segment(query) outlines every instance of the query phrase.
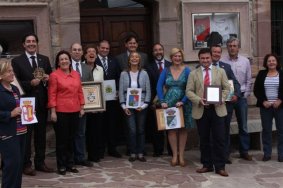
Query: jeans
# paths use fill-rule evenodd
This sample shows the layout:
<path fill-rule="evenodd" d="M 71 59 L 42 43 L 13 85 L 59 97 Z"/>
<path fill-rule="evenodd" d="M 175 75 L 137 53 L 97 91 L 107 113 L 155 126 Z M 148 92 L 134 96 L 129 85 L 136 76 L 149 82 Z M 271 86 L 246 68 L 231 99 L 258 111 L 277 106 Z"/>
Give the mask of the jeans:
<path fill-rule="evenodd" d="M 275 121 L 277 132 L 278 140 L 277 142 L 278 158 L 283 158 L 283 109 L 281 106 L 279 109 L 269 108 L 265 108 L 261 107 L 260 109 L 260 113 L 262 125 L 262 140 L 264 155 L 268 157 L 270 157 L 272 152 L 272 126 L 273 122 L 272 121 L 274 117 Z"/>
<path fill-rule="evenodd" d="M 239 150 L 240 154 L 247 154 L 249 149 L 250 149 L 250 137 L 248 132 L 247 123 L 247 116 L 248 108 L 247 99 L 243 97 L 240 97 L 236 103 L 234 103 L 234 107 L 238 125 L 239 131 L 239 135 L 240 145 Z"/>
<path fill-rule="evenodd" d="M 81 162 L 85 160 L 85 148 L 86 138 L 85 134 L 86 126 L 86 114 L 81 117 L 80 116 L 80 120 L 78 128 L 76 132 L 76 133 L 74 141 L 74 161 L 77 162 Z"/>
<path fill-rule="evenodd" d="M 127 121 L 128 131 L 128 144 L 130 152 L 130 154 L 143 154 L 144 150 L 145 140 L 145 132 L 144 132 L 147 109 L 145 109 L 139 112 L 133 109 L 130 109 L 131 115 L 130 115 L 126 117 Z"/>

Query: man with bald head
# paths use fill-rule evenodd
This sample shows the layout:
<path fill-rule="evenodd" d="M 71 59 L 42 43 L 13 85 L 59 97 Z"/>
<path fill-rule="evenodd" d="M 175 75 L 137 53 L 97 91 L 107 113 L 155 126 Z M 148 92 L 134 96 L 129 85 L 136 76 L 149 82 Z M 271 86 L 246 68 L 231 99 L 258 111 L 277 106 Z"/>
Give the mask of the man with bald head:
<path fill-rule="evenodd" d="M 85 159 L 85 139 L 86 119 L 86 115 L 83 115 L 80 119 L 80 124 L 76 133 L 74 145 L 74 160 L 76 165 L 80 165 L 90 167 L 94 166 L 93 165 L 93 164 Z M 91 67 L 85 64 L 81 61 L 83 53 L 82 46 L 78 43 L 73 43 L 70 48 L 70 52 L 72 60 L 72 69 L 80 73 L 82 83 L 83 82 L 92 81 L 93 79 L 92 74 Z"/>

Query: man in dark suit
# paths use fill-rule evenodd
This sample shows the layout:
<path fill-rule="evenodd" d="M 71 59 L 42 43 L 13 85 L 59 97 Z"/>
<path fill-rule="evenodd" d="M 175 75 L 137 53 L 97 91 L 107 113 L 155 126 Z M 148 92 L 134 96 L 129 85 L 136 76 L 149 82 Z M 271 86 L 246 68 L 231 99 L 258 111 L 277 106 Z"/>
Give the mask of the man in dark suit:
<path fill-rule="evenodd" d="M 85 155 L 85 143 L 86 143 L 85 139 L 86 119 L 86 115 L 83 115 L 80 119 L 80 123 L 78 127 L 78 129 L 75 136 L 74 145 L 74 160 L 76 165 L 80 165 L 90 167 L 94 166 L 93 165 L 90 161 L 86 160 Z M 73 43 L 70 48 L 70 52 L 72 59 L 72 66 L 73 70 L 75 70 L 80 73 L 82 82 L 92 81 L 92 75 L 91 68 L 87 65 L 83 63 L 82 63 L 81 59 L 83 54 L 82 46 L 78 43 Z"/>
<path fill-rule="evenodd" d="M 230 90 L 230 85 L 227 78 L 225 71 L 212 65 L 211 54 L 210 49 L 201 49 L 198 54 L 201 66 L 190 73 L 187 84 L 186 90 L 186 94 L 189 99 L 192 103 L 192 116 L 196 121 L 200 139 L 201 162 L 204 166 L 201 168 L 196 170 L 197 173 L 202 173 L 211 172 L 215 170 L 215 174 L 216 173 L 222 176 L 228 176 L 228 174 L 225 170 L 225 129 L 224 118 L 227 114 L 226 106 L 225 105 L 225 101 Z M 220 90 L 222 97 L 218 104 L 208 104 L 205 95 L 205 87 L 209 86 L 212 85 L 220 86 Z"/>
<path fill-rule="evenodd" d="M 103 123 L 104 121 L 103 134 L 105 141 L 104 148 L 107 146 L 108 152 L 109 155 L 117 158 L 121 158 L 122 157 L 120 153 L 116 150 L 117 142 L 117 134 L 118 130 L 117 113 L 119 110 L 119 104 L 118 100 L 108 100 L 110 101 L 106 101 L 106 110 L 103 114 Z M 110 49 L 110 45 L 108 41 L 106 40 L 101 40 L 97 46 L 98 54 L 95 63 L 103 68 L 104 72 L 104 80 L 115 80 L 116 87 L 116 91 L 118 91 L 118 86 L 120 74 L 120 70 L 118 62 L 116 60 L 109 56 Z M 102 154 L 100 154 L 102 159 L 104 154 L 104 149 Z"/>
<path fill-rule="evenodd" d="M 151 91 L 152 95 L 151 96 L 151 102 L 153 102 L 153 104 L 155 99 L 156 101 L 156 88 L 160 73 L 161 73 L 163 69 L 169 67 L 171 63 L 168 61 L 164 59 L 164 48 L 162 44 L 158 43 L 155 43 L 153 47 L 153 58 L 154 58 L 151 63 L 150 63 L 146 66 L 146 70 L 148 74 L 150 79 Z M 158 157 L 163 154 L 164 150 L 164 131 L 158 131 L 156 123 L 155 113 L 154 110 L 156 109 L 152 109 L 148 111 L 147 125 L 149 126 L 148 130 L 152 141 L 153 142 L 154 152 L 153 157 Z M 168 148 L 168 150 L 170 150 L 170 146 L 166 148 Z M 170 151 L 167 152 L 170 153 Z"/>
<path fill-rule="evenodd" d="M 125 42 L 125 46 L 127 50 L 126 52 L 122 53 L 117 56 L 116 55 L 116 60 L 118 61 L 120 68 L 121 71 L 126 70 L 127 70 L 128 66 L 128 57 L 131 52 L 137 52 L 138 47 L 138 45 L 137 38 L 134 36 L 130 36 L 126 38 Z M 142 52 L 138 52 L 140 54 L 141 58 L 141 67 L 143 68 L 147 66 L 148 62 L 148 58 L 147 54 L 146 54 Z"/>
<path fill-rule="evenodd" d="M 234 93 L 231 97 L 230 101 L 226 101 L 227 116 L 225 118 L 225 125 L 226 145 L 226 149 L 225 147 L 226 155 L 226 164 L 231 164 L 232 162 L 230 159 L 230 124 L 233 113 L 233 103 L 235 103 L 237 101 L 238 97 L 241 97 L 241 92 L 240 85 L 235 76 L 232 70 L 230 65 L 221 61 L 220 60 L 222 52 L 222 49 L 220 45 L 214 45 L 212 46 L 211 47 L 211 52 L 213 65 L 214 65 L 225 70 L 228 80 L 232 80 L 234 88 Z"/>
<path fill-rule="evenodd" d="M 15 74 L 25 93 L 24 97 L 35 97 L 35 109 L 38 123 L 27 126 L 28 130 L 26 138 L 26 142 L 24 162 L 23 167 L 23 173 L 27 175 L 36 176 L 36 171 L 32 168 L 31 153 L 31 146 L 32 134 L 34 131 L 34 140 L 35 152 L 34 161 L 35 169 L 39 171 L 48 172 L 53 172 L 54 170 L 46 166 L 45 162 L 46 136 L 47 114 L 48 113 L 47 104 L 48 99 L 47 92 L 47 84 L 49 77 L 49 75 L 52 71 L 50 63 L 49 58 L 43 55 L 37 53 L 38 41 L 38 37 L 34 34 L 28 34 L 23 37 L 22 42 L 26 53 L 12 59 L 12 64 Z M 43 78 L 37 77 L 33 74 L 39 68 L 45 72 Z"/>

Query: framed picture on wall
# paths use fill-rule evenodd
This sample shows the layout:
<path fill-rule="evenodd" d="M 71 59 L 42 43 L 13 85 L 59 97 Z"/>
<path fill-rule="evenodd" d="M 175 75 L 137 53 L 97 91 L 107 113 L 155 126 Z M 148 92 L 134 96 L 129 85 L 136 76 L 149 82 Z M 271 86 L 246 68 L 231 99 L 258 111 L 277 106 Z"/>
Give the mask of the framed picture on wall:
<path fill-rule="evenodd" d="M 222 46 L 226 46 L 226 42 L 229 38 L 233 37 L 241 39 L 240 38 L 240 28 L 239 26 L 240 22 L 239 17 L 239 13 L 236 12 L 232 13 L 234 12 L 230 13 L 192 13 L 193 33 L 192 39 L 193 43 L 193 48 L 196 49 L 209 47 L 212 45 L 218 44 Z"/>

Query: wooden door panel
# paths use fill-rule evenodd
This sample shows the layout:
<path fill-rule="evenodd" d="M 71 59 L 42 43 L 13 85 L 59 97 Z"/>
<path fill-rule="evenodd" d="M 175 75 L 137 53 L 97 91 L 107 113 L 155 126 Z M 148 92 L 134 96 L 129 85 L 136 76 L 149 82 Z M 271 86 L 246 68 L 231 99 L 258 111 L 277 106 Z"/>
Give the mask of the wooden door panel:
<path fill-rule="evenodd" d="M 145 10 L 143 14 L 131 15 L 127 15 L 129 11 L 124 11 L 124 14 L 122 13 L 115 15 L 113 11 L 105 9 L 105 11 L 101 11 L 99 15 L 91 14 L 91 12 L 84 13 L 81 18 L 81 36 L 82 44 L 95 43 L 103 39 L 109 40 L 111 47 L 111 55 L 117 55 L 125 51 L 124 41 L 129 34 L 137 36 L 140 50 L 146 53 L 150 53 L 151 47 L 151 34 L 150 32 L 149 17 Z M 105 12 L 105 14 L 101 16 L 101 14 Z M 109 14 L 107 14 L 108 10 Z"/>

